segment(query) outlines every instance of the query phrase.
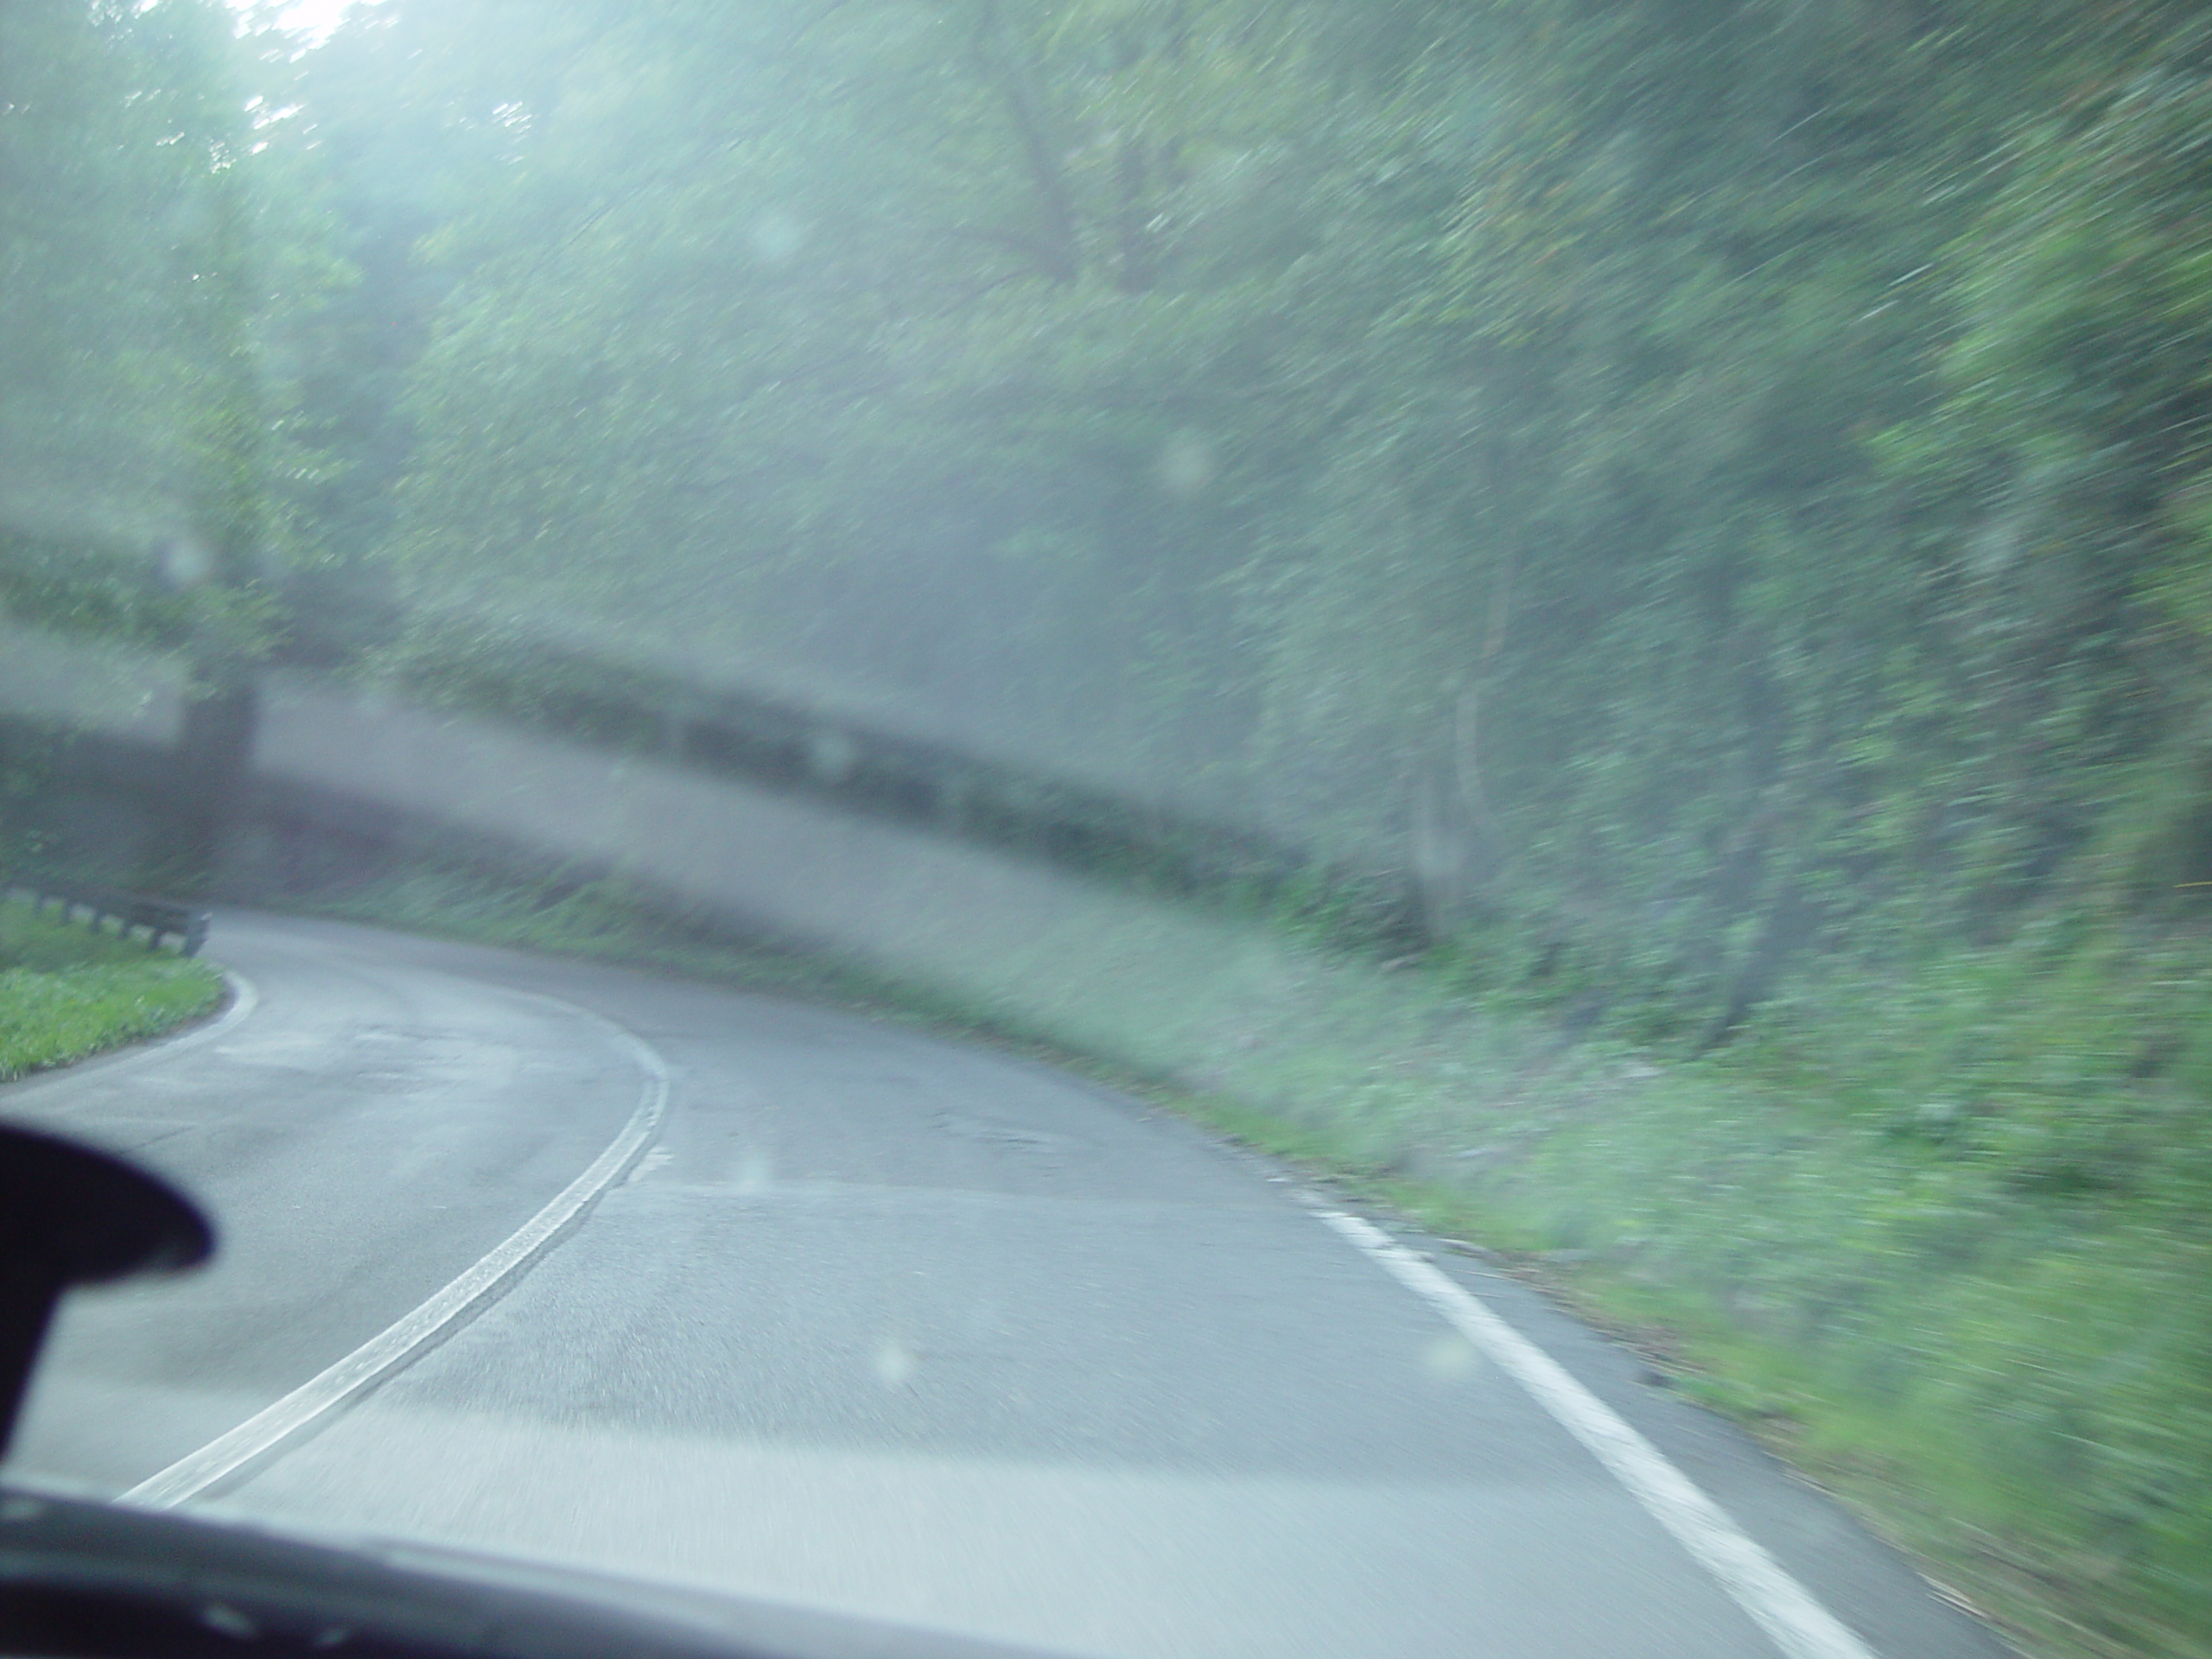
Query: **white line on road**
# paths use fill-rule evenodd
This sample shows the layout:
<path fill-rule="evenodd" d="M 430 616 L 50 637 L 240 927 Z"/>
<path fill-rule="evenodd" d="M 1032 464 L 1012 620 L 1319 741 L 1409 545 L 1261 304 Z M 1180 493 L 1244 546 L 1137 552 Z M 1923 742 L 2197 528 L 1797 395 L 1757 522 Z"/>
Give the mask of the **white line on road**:
<path fill-rule="evenodd" d="M 251 981 L 233 969 L 223 969 L 222 976 L 232 993 L 232 1001 L 217 1019 L 198 1028 L 190 1030 L 155 1046 L 155 1051 L 165 1055 L 207 1042 L 227 1033 L 253 1013 L 259 1005 L 259 994 Z"/>
<path fill-rule="evenodd" d="M 1430 1304 L 1586 1448 L 1753 1619 L 1789 1659 L 1875 1659 L 1870 1649 L 1650 1443 L 1552 1358 L 1450 1277 L 1360 1217 L 1323 1209 L 1321 1219 Z"/>
<path fill-rule="evenodd" d="M 590 1202 L 622 1176 L 651 1141 L 661 1122 L 669 1094 L 668 1070 L 657 1052 L 632 1033 L 595 1014 L 554 999 L 522 993 L 607 1029 L 638 1063 L 646 1079 L 638 1106 L 622 1131 L 589 1166 L 517 1231 L 412 1312 L 313 1378 L 229 1432 L 122 1494 L 118 1501 L 156 1509 L 184 1503 L 299 1434 L 319 1419 L 407 1364 L 465 1314 L 517 1276 L 558 1242 Z"/>

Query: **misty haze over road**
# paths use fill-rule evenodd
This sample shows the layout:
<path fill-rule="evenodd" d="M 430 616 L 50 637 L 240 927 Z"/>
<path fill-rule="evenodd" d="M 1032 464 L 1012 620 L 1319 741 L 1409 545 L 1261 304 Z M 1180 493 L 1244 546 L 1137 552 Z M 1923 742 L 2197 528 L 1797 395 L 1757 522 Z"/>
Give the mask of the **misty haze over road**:
<path fill-rule="evenodd" d="M 1955 1602 L 2037 1659 L 2212 1656 L 2212 20 L 2196 0 L 0 0 L 0 878 L 11 892 L 123 893 L 114 915 L 227 906 L 214 950 L 266 992 L 214 1035 L 7 1092 L 206 1186 L 234 1245 L 205 1280 L 75 1312 L 27 1440 L 41 1468 L 108 1490 L 594 1558 L 1117 1653 L 1452 1649 L 1890 1658 L 1974 1650 Z M 219 976 L 11 900 L 0 907 L 0 1077 L 100 1054 L 206 1012 Z M 1929 1592 L 1689 1402 L 1729 1421 L 1946 1589 Z M 1166 1116 L 918 1031 L 999 1043 L 1135 1089 Z M 1401 1251 L 1368 1222 L 1465 1242 Z"/>
<path fill-rule="evenodd" d="M 226 914 L 213 949 L 251 980 L 258 1006 L 213 1041 L 0 1093 L 8 1113 L 131 1152 L 205 1197 L 222 1221 L 225 1254 L 203 1280 L 78 1300 L 66 1317 L 19 1452 L 24 1471 L 118 1490 L 141 1481 L 311 1376 L 468 1266 L 590 1161 L 634 1109 L 637 1060 L 577 1005 L 641 1037 L 675 1078 L 658 1138 L 572 1234 L 450 1338 L 201 1503 L 319 1528 L 490 1546 L 1085 1653 L 1583 1656 L 1751 1659 L 1773 1648 L 1671 1538 L 1508 1376 L 1319 1221 L 1282 1173 L 1122 1097 L 1032 1064 L 798 1003 L 338 925 Z M 1691 1466 L 1889 1656 L 1982 1659 L 1998 1650 L 1822 1500 L 1794 1487 L 1732 1433 L 1641 1389 L 1628 1359 L 1488 1275 L 1470 1274 Z"/>

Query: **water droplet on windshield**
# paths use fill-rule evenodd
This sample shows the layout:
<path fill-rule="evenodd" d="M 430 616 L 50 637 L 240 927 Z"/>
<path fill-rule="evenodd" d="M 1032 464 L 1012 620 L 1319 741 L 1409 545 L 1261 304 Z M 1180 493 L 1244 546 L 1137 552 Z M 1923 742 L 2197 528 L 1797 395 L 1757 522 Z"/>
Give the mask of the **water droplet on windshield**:
<path fill-rule="evenodd" d="M 200 586 L 210 580 L 213 573 L 213 560 L 206 550 L 191 537 L 181 536 L 164 538 L 156 548 L 156 563 L 161 582 L 174 590 Z"/>
<path fill-rule="evenodd" d="M 1217 478 L 1218 466 L 1212 445 L 1200 434 L 1186 431 L 1177 433 L 1163 448 L 1157 464 L 1157 475 L 1162 487 L 1170 493 L 1187 499 L 1202 493 Z"/>
<path fill-rule="evenodd" d="M 808 227 L 788 214 L 770 212 L 755 222 L 748 239 L 754 256 L 765 264 L 778 265 L 788 263 L 803 250 L 809 238 Z"/>
<path fill-rule="evenodd" d="M 1479 1357 L 1472 1346 L 1456 1332 L 1439 1338 L 1430 1344 L 1426 1357 L 1426 1368 L 1431 1376 L 1440 1381 L 1456 1381 L 1470 1375 L 1478 1367 Z"/>
<path fill-rule="evenodd" d="M 903 1387 L 911 1379 L 916 1366 L 916 1357 L 905 1343 L 895 1338 L 889 1338 L 879 1347 L 874 1360 L 874 1370 L 879 1381 L 887 1389 Z"/>

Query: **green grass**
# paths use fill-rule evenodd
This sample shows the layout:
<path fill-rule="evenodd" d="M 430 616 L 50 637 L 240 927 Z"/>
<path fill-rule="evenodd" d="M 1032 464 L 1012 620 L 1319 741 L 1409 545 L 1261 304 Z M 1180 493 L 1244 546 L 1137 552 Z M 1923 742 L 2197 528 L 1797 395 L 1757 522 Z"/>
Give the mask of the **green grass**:
<path fill-rule="evenodd" d="M 212 1010 L 222 998 L 220 973 L 205 962 L 188 960 L 34 912 L 26 904 L 0 902 L 0 1081 L 81 1059 L 106 1050 L 160 1034 Z"/>
<path fill-rule="evenodd" d="M 2040 1655 L 2212 1655 L 2212 1010 L 2187 948 L 2096 938 L 1940 959 L 1883 982 L 1841 975 L 1769 1010 L 1737 1046 L 1697 1062 L 1668 1061 L 1616 1037 L 1566 1042 L 1524 986 L 1478 1000 L 1459 979 L 1262 940 L 1237 970 L 1142 949 L 1141 918 L 1117 936 L 1095 915 L 1024 959 L 952 955 L 894 973 L 683 938 L 610 887 L 587 888 L 546 905 L 524 890 L 429 874 L 357 893 L 342 909 L 364 918 L 859 1004 L 1044 1053 L 1147 1096 L 1450 1236 L 1482 1243 L 1560 1298 L 1655 1354 L 1687 1395 L 1740 1420 Z"/>
<path fill-rule="evenodd" d="M 1444 1234 L 1503 1249 L 1553 1292 L 1658 1354 L 1688 1396 L 1740 1420 L 2042 1653 L 2202 1654 L 2211 1548 L 2204 1483 L 2212 1443 L 2206 1344 L 2211 1270 L 2197 1171 L 2183 1166 L 2147 1178 L 2123 1213 L 2051 1206 L 1978 1160 L 1824 1115 L 1714 1068 L 1656 1075 L 1592 1065 L 1524 1089 L 1511 1114 L 1490 1118 L 1505 1148 L 1483 1178 L 1379 1165 L 1359 1123 L 1295 1122 L 1231 1102 L 1201 1103 L 1198 1114 L 1228 1131 L 1335 1174 Z"/>

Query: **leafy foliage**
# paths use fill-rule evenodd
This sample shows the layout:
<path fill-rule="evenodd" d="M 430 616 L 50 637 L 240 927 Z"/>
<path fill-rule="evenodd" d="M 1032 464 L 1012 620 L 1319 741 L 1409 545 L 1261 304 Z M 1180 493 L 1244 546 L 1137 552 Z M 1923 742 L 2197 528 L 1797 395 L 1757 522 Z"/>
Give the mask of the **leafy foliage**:
<path fill-rule="evenodd" d="M 302 320 L 338 273 L 324 255 L 311 194 L 278 182 L 287 157 L 266 98 L 248 107 L 227 11 L 201 0 L 166 0 L 149 7 L 37 3 L 9 8 L 0 24 L 0 143 L 10 185 L 0 201 L 10 309 L 0 350 L 0 580 L 19 614 L 111 635 L 141 625 L 157 639 L 196 625 L 215 650 L 254 652 L 251 589 L 299 549 L 283 512 L 286 492 L 310 464 L 283 425 Z"/>

